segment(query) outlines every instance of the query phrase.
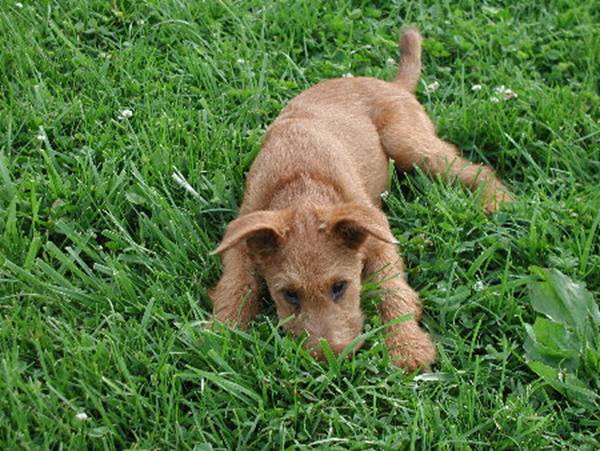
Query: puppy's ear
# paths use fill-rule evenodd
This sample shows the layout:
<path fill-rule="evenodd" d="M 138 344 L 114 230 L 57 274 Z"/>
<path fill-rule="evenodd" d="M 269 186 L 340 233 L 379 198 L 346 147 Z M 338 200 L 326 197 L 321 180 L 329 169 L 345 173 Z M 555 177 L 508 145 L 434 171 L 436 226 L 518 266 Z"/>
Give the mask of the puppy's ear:
<path fill-rule="evenodd" d="M 352 203 L 348 203 L 330 210 L 327 222 L 329 226 L 329 231 L 341 239 L 345 245 L 352 249 L 358 249 L 364 242 L 369 235 L 382 241 L 394 244 L 399 244 L 391 232 L 385 215 L 377 208 L 360 204 Z"/>
<path fill-rule="evenodd" d="M 286 210 L 278 211 L 257 211 L 237 218 L 228 225 L 224 238 L 220 244 L 210 255 L 219 254 L 225 251 L 245 240 L 247 245 L 251 252 L 262 255 L 267 255 L 276 251 L 279 247 L 286 234 L 288 221 L 290 212 Z"/>

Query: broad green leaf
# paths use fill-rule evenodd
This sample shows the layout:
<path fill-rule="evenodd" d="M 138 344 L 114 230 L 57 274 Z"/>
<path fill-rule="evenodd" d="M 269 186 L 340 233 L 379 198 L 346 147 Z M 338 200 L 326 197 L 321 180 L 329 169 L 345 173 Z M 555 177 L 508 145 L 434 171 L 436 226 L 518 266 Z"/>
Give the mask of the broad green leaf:
<path fill-rule="evenodd" d="M 530 368 L 547 383 L 558 392 L 568 397 L 584 403 L 588 403 L 593 402 L 599 398 L 599 395 L 591 390 L 579 379 L 573 374 L 559 370 L 543 363 L 538 361 L 529 361 L 527 363 Z"/>
<path fill-rule="evenodd" d="M 536 311 L 545 315 L 553 321 L 570 327 L 589 338 L 593 335 L 593 327 L 589 319 L 596 325 L 600 323 L 600 312 L 590 292 L 586 290 L 583 284 L 574 281 L 555 269 L 548 269 L 535 268 L 536 272 L 542 277 L 541 281 L 530 284 L 530 293 L 532 306 Z"/>
<path fill-rule="evenodd" d="M 579 362 L 579 356 L 577 351 L 571 350 L 564 350 L 539 343 L 536 339 L 533 329 L 530 325 L 525 325 L 528 336 L 525 341 L 524 346 L 526 357 L 527 359 L 541 362 L 556 368 L 560 368 L 574 371 L 578 368 Z"/>
<path fill-rule="evenodd" d="M 575 334 L 566 329 L 563 325 L 553 322 L 542 317 L 538 317 L 533 326 L 533 333 L 537 342 L 547 347 L 564 351 L 572 351 L 577 352 L 581 350 L 581 344 Z"/>
<path fill-rule="evenodd" d="M 597 387 L 598 379 L 589 376 L 598 372 L 594 356 L 598 355 L 597 346 L 598 341 L 597 334 L 600 317 L 597 307 L 590 292 L 586 290 L 583 284 L 576 282 L 554 269 L 532 268 L 543 279 L 529 283 L 532 307 L 547 317 L 538 317 L 533 325 L 525 324 L 527 336 L 524 346 L 528 366 L 546 382 L 565 397 L 584 403 L 594 403 L 599 396 L 588 387 Z M 583 379 L 578 379 L 579 374 Z"/>

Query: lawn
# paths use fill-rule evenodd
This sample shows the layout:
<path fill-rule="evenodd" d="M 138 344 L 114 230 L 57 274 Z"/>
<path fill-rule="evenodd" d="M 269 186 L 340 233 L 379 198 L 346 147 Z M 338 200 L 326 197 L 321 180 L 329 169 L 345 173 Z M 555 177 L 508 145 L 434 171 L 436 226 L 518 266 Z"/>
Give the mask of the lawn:
<path fill-rule="evenodd" d="M 0 7 L 0 448 L 49 449 L 252 449 L 293 448 L 348 449 L 600 449 L 600 402 L 592 396 L 582 399 L 556 389 L 532 370 L 525 353 L 526 325 L 536 321 L 529 287 L 537 278 L 532 267 L 553 268 L 584 284 L 597 301 L 600 294 L 600 96 L 600 11 L 594 0 L 501 2 L 455 1 L 193 1 L 10 0 Z M 316 362 L 279 329 L 271 308 L 247 332 L 204 329 L 211 307 L 205 291 L 219 279 L 220 259 L 209 255 L 240 205 L 245 174 L 270 123 L 289 99 L 321 79 L 353 74 L 388 78 L 394 75 L 399 29 L 409 23 L 420 25 L 424 38 L 424 74 L 417 93 L 444 138 L 460 146 L 471 160 L 489 162 L 515 193 L 517 201 L 488 218 L 477 206 L 477 195 L 414 172 L 395 175 L 384 205 L 407 265 L 409 282 L 423 295 L 425 326 L 436 341 L 440 358 L 430 374 L 407 374 L 393 366 L 387 354 L 373 298 L 366 296 L 368 344 L 352 361 Z M 600 359 L 591 347 L 576 375 L 593 391 L 599 388 Z M 506 88 L 517 96 L 506 100 Z"/>

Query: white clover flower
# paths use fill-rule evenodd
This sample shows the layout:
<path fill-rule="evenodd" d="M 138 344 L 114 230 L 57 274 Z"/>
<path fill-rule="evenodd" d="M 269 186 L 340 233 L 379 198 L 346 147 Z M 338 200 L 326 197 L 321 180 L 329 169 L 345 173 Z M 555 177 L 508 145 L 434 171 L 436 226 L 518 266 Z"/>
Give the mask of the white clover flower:
<path fill-rule="evenodd" d="M 240 64 L 244 64 L 247 62 L 244 59 L 240 58 L 239 57 L 236 61 L 236 63 L 242 65 Z"/>
<path fill-rule="evenodd" d="M 138 25 L 140 25 L 140 26 L 145 24 L 145 21 L 143 19 L 139 19 L 138 21 Z"/>
<path fill-rule="evenodd" d="M 388 58 L 386 61 L 386 65 L 393 66 L 397 65 L 396 64 L 396 62 L 394 58 Z"/>
<path fill-rule="evenodd" d="M 425 89 L 426 93 L 430 93 L 434 92 L 440 87 L 440 83 L 437 81 L 435 81 L 431 83 L 427 85 L 426 85 Z"/>
<path fill-rule="evenodd" d="M 47 136 L 43 127 L 40 126 L 38 130 L 38 134 L 36 135 L 36 139 L 40 141 L 43 141 L 47 139 Z"/>
<path fill-rule="evenodd" d="M 478 84 L 476 84 L 471 87 L 471 89 L 474 93 L 475 92 L 481 91 L 482 87 L 482 85 Z"/>
<path fill-rule="evenodd" d="M 345 78 L 350 78 L 354 77 L 352 73 L 349 72 L 347 73 L 342 74 L 342 77 Z"/>
<path fill-rule="evenodd" d="M 509 100 L 518 97 L 518 96 L 515 92 L 508 88 L 503 92 L 503 96 L 505 100 Z"/>
<path fill-rule="evenodd" d="M 485 289 L 485 285 L 482 281 L 478 280 L 478 281 L 474 283 L 473 288 L 474 291 L 479 292 Z"/>
<path fill-rule="evenodd" d="M 80 412 L 75 415 L 75 418 L 80 421 L 84 421 L 88 420 L 89 417 L 88 416 L 85 412 Z"/>
<path fill-rule="evenodd" d="M 494 88 L 494 92 L 504 100 L 509 100 L 517 97 L 517 94 L 509 88 L 503 85 L 501 85 Z"/>
<path fill-rule="evenodd" d="M 16 8 L 22 9 L 25 6 L 20 2 L 16 2 L 15 5 Z"/>
<path fill-rule="evenodd" d="M 119 117 L 120 120 L 125 120 L 131 118 L 133 115 L 133 111 L 130 109 L 125 109 L 121 111 Z"/>
<path fill-rule="evenodd" d="M 490 97 L 490 101 L 493 103 L 497 103 L 501 100 L 497 97 L 495 96 L 491 96 L 493 97 Z"/>

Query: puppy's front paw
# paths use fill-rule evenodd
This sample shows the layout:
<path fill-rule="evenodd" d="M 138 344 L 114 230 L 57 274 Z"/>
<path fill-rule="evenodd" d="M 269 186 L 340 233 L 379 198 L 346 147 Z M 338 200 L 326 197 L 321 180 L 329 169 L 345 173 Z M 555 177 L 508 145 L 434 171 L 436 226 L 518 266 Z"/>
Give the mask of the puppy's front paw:
<path fill-rule="evenodd" d="M 491 194 L 485 197 L 484 202 L 484 211 L 488 214 L 493 213 L 498 210 L 503 203 L 510 203 L 514 200 L 512 196 L 504 189 L 498 189 Z"/>
<path fill-rule="evenodd" d="M 409 372 L 419 369 L 429 369 L 434 362 L 436 357 L 436 349 L 429 335 L 416 326 L 408 335 L 400 333 L 387 339 L 387 345 L 394 364 L 404 369 Z"/>

